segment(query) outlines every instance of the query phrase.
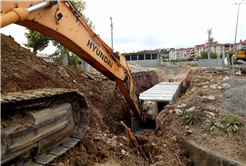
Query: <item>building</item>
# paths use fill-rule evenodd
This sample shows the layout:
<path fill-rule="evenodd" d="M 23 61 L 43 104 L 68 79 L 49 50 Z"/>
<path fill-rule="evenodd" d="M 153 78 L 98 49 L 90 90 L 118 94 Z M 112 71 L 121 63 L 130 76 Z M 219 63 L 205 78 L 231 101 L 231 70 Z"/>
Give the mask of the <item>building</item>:
<path fill-rule="evenodd" d="M 48 57 L 50 56 L 46 53 L 37 53 L 37 56 L 43 58 L 45 61 L 50 62 L 54 62 L 54 61 L 53 57 Z"/>
<path fill-rule="evenodd" d="M 187 49 L 183 48 L 179 48 L 181 49 L 175 49 L 170 51 L 169 54 L 169 59 L 171 60 L 172 59 L 176 60 L 179 59 L 185 59 L 186 57 L 186 53 Z"/>
<path fill-rule="evenodd" d="M 210 52 L 214 52 L 218 54 L 219 55 L 223 55 L 224 52 L 232 51 L 233 49 L 233 44 L 230 43 L 220 44 L 218 42 L 214 42 L 210 44 Z M 194 52 L 194 57 L 196 57 L 201 56 L 201 52 L 204 51 L 208 51 L 208 45 L 207 43 L 205 44 L 199 45 L 195 45 Z"/>
<path fill-rule="evenodd" d="M 153 68 L 157 68 L 159 66 L 160 60 L 160 53 L 157 51 L 140 51 L 136 53 L 122 53 L 122 55 L 124 55 L 126 59 L 126 61 L 132 61 L 137 64 L 145 68 L 149 69 Z"/>
<path fill-rule="evenodd" d="M 244 41 L 240 40 L 240 42 L 236 44 L 236 49 L 239 50 L 244 49 L 242 48 L 246 49 L 246 38 Z"/>
<path fill-rule="evenodd" d="M 202 45 L 195 45 L 194 52 L 194 56 L 198 58 L 200 58 L 202 50 L 203 51 L 207 51 L 207 48 L 205 44 L 200 44 Z"/>
<path fill-rule="evenodd" d="M 215 43 L 216 44 L 211 44 L 210 46 L 211 52 L 214 52 L 218 54 L 218 55 L 222 55 L 224 51 L 225 52 L 232 51 L 233 47 L 233 44 L 227 43 L 223 44 Z"/>
<path fill-rule="evenodd" d="M 185 59 L 189 59 L 190 57 L 194 57 L 195 56 L 194 53 L 194 47 L 189 47 L 191 48 L 187 48 L 186 52 Z"/>

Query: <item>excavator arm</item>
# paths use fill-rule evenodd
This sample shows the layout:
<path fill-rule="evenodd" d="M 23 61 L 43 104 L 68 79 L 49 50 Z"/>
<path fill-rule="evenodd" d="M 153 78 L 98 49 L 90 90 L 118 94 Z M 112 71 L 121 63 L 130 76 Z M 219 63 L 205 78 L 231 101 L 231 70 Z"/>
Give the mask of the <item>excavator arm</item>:
<path fill-rule="evenodd" d="M 21 165 L 27 161 L 31 160 L 31 164 L 46 165 L 50 163 L 53 159 L 61 155 L 74 146 L 80 141 L 86 131 L 89 121 L 89 109 L 85 97 L 79 92 L 67 89 L 53 89 L 48 89 L 30 90 L 21 92 L 9 93 L 1 93 L 1 125 L 6 127 L 1 128 L 1 164 L 10 165 L 12 164 Z M 115 81 L 117 85 L 115 91 L 120 91 L 124 96 L 136 119 L 140 121 L 144 119 L 138 91 L 132 79 L 125 57 L 111 48 L 101 39 L 99 35 L 93 32 L 88 25 L 84 17 L 73 5 L 70 1 L 56 1 L 52 0 L 40 1 L 33 0 L 33 1 L 7 1 L 1 1 L 1 28 L 13 23 L 35 30 L 48 36 L 59 42 L 99 71 L 111 80 Z M 26 124 L 18 123 L 7 125 L 12 119 L 13 115 L 18 118 L 15 121 L 26 119 Z"/>
<path fill-rule="evenodd" d="M 1 28 L 12 23 L 18 24 L 44 34 L 59 42 L 99 71 L 111 80 L 116 81 L 118 87 L 124 96 L 128 104 L 137 120 L 143 120 L 142 113 L 138 97 L 139 95 L 136 86 L 133 81 L 125 57 L 118 52 L 114 53 L 112 48 L 111 48 L 102 40 L 98 34 L 94 33 L 88 25 L 84 17 L 73 5 L 70 1 L 55 1 L 50 0 L 46 1 L 18 1 L 17 5 L 15 1 L 1 1 Z"/>

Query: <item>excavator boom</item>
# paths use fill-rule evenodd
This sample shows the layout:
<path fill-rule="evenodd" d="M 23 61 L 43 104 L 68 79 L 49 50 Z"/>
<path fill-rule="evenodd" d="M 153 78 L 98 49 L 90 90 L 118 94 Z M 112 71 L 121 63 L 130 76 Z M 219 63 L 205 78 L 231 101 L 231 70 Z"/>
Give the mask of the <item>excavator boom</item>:
<path fill-rule="evenodd" d="M 50 37 L 59 42 L 77 55 L 110 79 L 115 80 L 118 86 L 121 91 L 134 114 L 137 120 L 142 120 L 138 99 L 138 94 L 136 86 L 132 80 L 129 67 L 124 56 L 117 52 L 113 54 L 113 49 L 108 46 L 100 37 L 100 36 L 91 30 L 82 14 L 74 7 L 70 1 L 18 1 L 17 6 L 15 1 L 1 1 L 1 27 L 5 26 L 11 23 L 15 23 L 42 33 Z"/>

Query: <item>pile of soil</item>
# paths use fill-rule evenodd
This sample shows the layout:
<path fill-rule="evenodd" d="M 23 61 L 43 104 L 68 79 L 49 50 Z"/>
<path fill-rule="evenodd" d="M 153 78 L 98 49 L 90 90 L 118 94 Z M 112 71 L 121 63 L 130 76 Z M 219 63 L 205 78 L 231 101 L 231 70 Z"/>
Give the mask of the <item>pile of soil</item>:
<path fill-rule="evenodd" d="M 136 72 L 131 74 L 134 82 L 136 83 L 137 88 L 139 92 L 140 93 L 150 88 L 159 83 L 158 79 L 159 77 L 156 71 L 143 71 L 141 72 Z"/>
<path fill-rule="evenodd" d="M 184 82 L 184 86 L 188 90 L 176 102 L 168 105 L 161 112 L 158 116 L 156 121 L 158 130 L 163 134 L 168 134 L 173 131 L 180 140 L 187 140 L 190 142 L 194 142 L 198 145 L 200 149 L 206 149 L 210 155 L 222 156 L 224 158 L 240 162 L 246 164 L 246 116 L 241 113 L 246 111 L 245 107 L 242 102 L 245 104 L 246 96 L 245 90 L 246 90 L 245 78 L 233 77 L 229 79 L 228 74 L 220 73 L 209 73 L 204 70 L 199 70 L 195 71 L 192 71 Z M 227 117 L 233 117 L 240 118 L 245 126 L 236 128 L 231 132 L 220 126 L 221 121 Z M 196 158 L 192 158 L 194 163 L 192 164 L 202 164 Z M 211 127 L 206 130 L 206 128 L 210 123 Z M 231 109 L 233 107 L 239 110 Z M 203 162 L 207 162 L 205 158 Z M 196 154 L 189 154 L 192 156 Z M 185 119 L 185 117 L 190 117 L 189 118 Z M 192 121 L 195 124 L 191 124 Z"/>
<path fill-rule="evenodd" d="M 90 127 L 97 128 L 104 130 L 109 129 L 112 133 L 119 132 L 110 124 L 110 120 L 123 120 L 127 115 L 129 109 L 123 98 L 122 100 L 114 97 L 115 82 L 109 80 L 104 78 L 103 79 L 97 75 L 84 72 L 82 69 L 72 70 L 65 68 L 54 63 L 47 62 L 30 52 L 30 50 L 23 48 L 10 36 L 1 35 L 1 92 L 3 93 L 20 91 L 32 89 L 47 88 L 61 88 L 76 89 L 83 93 L 86 98 L 91 111 L 90 122 L 91 120 Z M 109 114 L 113 116 L 108 117 Z"/>
<path fill-rule="evenodd" d="M 146 71 L 147 71 L 149 70 L 133 62 L 129 61 L 127 63 L 132 73 Z"/>
<path fill-rule="evenodd" d="M 159 77 L 158 80 L 160 82 L 169 82 L 170 80 L 175 81 L 182 81 L 183 77 L 184 79 L 186 75 L 190 70 L 190 68 L 185 67 L 187 68 L 176 66 L 170 66 L 166 67 L 158 67 L 156 71 Z"/>
<path fill-rule="evenodd" d="M 148 162 L 136 148 L 132 148 L 128 143 L 128 137 L 120 136 L 116 136 L 125 129 L 117 122 L 127 118 L 129 112 L 129 108 L 124 98 L 117 98 L 114 96 L 115 82 L 109 80 L 97 74 L 87 73 L 80 69 L 73 70 L 59 66 L 55 63 L 47 62 L 33 54 L 27 49 L 21 47 L 12 37 L 1 34 L 1 93 L 4 93 L 43 88 L 63 88 L 76 89 L 84 94 L 90 109 L 90 121 L 89 126 L 81 142 L 68 152 L 55 160 L 49 165 L 104 165 L 149 165 L 150 161 L 154 165 L 191 165 L 191 161 L 187 152 L 181 148 L 175 135 L 171 133 L 166 136 L 157 131 L 146 131 L 144 136 L 136 136 L 139 143 L 148 159 Z"/>

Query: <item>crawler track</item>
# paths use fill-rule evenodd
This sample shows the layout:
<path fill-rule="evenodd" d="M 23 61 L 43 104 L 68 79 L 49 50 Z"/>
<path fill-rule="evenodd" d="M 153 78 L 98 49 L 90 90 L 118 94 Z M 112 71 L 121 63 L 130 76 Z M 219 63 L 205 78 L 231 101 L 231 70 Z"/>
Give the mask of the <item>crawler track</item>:
<path fill-rule="evenodd" d="M 37 90 L 31 90 L 20 92 L 1 94 L 1 126 L 4 126 L 3 123 L 7 124 L 7 119 L 3 119 L 8 116 L 12 120 L 12 116 L 18 117 L 16 120 L 21 122 L 6 127 L 1 129 L 1 165 L 9 165 L 13 164 L 28 165 L 46 165 L 76 145 L 82 138 L 87 128 L 89 121 L 89 109 L 86 101 L 82 93 L 80 93 L 74 90 L 64 89 L 39 89 Z M 22 120 L 25 121 L 23 126 Z M 23 118 L 19 120 L 18 118 L 19 117 Z"/>

